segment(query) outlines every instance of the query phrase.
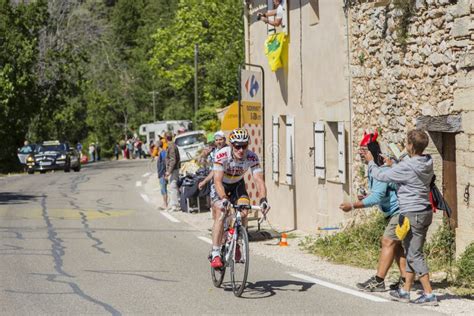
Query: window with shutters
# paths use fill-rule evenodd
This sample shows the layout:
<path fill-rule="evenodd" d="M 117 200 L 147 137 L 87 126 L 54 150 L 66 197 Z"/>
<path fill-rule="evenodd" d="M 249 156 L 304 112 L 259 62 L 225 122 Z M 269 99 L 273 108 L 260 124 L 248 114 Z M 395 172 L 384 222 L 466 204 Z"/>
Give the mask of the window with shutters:
<path fill-rule="evenodd" d="M 274 125 L 273 126 L 274 136 L 278 132 L 277 148 L 278 156 L 275 151 L 273 168 L 278 167 L 278 173 L 274 174 L 274 180 L 282 184 L 294 185 L 294 176 L 295 160 L 294 156 L 295 142 L 294 116 L 276 116 L 273 120 Z M 276 118 L 278 118 L 278 126 L 277 122 Z"/>
<path fill-rule="evenodd" d="M 327 122 L 326 126 L 327 128 L 325 135 L 325 164 L 326 178 L 331 181 L 342 183 L 346 183 L 347 174 L 346 173 L 347 168 L 346 163 L 346 135 L 344 122 Z"/>
<path fill-rule="evenodd" d="M 320 19 L 319 18 L 319 0 L 308 0 L 309 6 L 308 10 L 306 10 L 307 14 L 307 20 L 309 21 L 309 25 L 313 26 L 318 24 Z"/>
<path fill-rule="evenodd" d="M 272 142 L 271 146 L 272 166 L 272 180 L 276 182 L 280 181 L 279 180 L 279 169 L 280 171 L 279 164 L 279 150 L 280 146 L 279 142 L 280 124 L 280 117 L 278 116 L 272 116 Z"/>
<path fill-rule="evenodd" d="M 314 166 L 314 176 L 320 179 L 326 179 L 325 148 L 325 124 L 322 120 L 317 122 L 313 123 L 313 132 L 314 132 L 313 136 L 314 144 L 313 148 Z"/>
<path fill-rule="evenodd" d="M 279 166 L 279 177 L 278 182 L 282 184 L 286 184 L 286 151 L 287 143 L 286 145 L 287 140 L 286 135 L 286 116 L 279 116 L 279 145 L 278 151 L 279 153 L 279 158 L 280 158 L 278 162 L 279 163 L 278 168 Z"/>

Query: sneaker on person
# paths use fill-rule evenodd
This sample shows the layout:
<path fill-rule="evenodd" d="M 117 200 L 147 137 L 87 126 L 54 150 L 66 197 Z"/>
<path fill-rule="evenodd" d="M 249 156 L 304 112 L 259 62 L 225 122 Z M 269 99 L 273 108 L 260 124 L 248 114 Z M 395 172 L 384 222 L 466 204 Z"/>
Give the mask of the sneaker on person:
<path fill-rule="evenodd" d="M 422 295 L 413 301 L 414 304 L 422 306 L 439 306 L 438 301 L 436 297 L 433 293 L 426 295 L 428 294 L 423 293 Z"/>
<path fill-rule="evenodd" d="M 357 288 L 364 291 L 373 292 L 381 292 L 385 291 L 385 285 L 384 281 L 379 282 L 377 281 L 375 276 L 370 277 L 366 282 L 356 284 Z"/>
<path fill-rule="evenodd" d="M 397 282 L 390 284 L 389 287 L 390 290 L 396 290 L 400 288 L 403 288 L 405 283 L 403 279 L 400 277 Z"/>
<path fill-rule="evenodd" d="M 176 206 L 170 206 L 169 208 L 168 206 L 167 212 L 171 213 L 174 212 L 178 212 L 179 210 L 180 209 Z"/>
<path fill-rule="evenodd" d="M 223 267 L 223 264 L 221 259 L 220 256 L 215 256 L 211 261 L 211 267 L 215 269 L 218 269 Z"/>
<path fill-rule="evenodd" d="M 391 299 L 397 301 L 406 303 L 410 302 L 410 294 L 409 292 L 405 292 L 403 289 L 399 288 L 399 289 L 392 291 L 389 293 L 391 297 Z"/>

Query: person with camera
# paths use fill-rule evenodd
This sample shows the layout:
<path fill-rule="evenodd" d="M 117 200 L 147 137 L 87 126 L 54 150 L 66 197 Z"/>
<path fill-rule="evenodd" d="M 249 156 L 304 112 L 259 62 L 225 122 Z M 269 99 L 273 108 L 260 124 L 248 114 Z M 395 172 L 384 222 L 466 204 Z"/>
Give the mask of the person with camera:
<path fill-rule="evenodd" d="M 380 292 L 385 291 L 385 278 L 395 258 L 400 272 L 400 277 L 398 282 L 390 286 L 391 289 L 395 290 L 404 285 L 406 265 L 406 260 L 401 242 L 395 233 L 395 229 L 398 223 L 399 217 L 399 206 L 397 194 L 397 186 L 392 183 L 386 183 L 375 179 L 369 171 L 368 176 L 368 185 L 370 194 L 366 196 L 365 192 L 360 192 L 357 202 L 345 202 L 340 205 L 340 209 L 346 212 L 360 208 L 365 208 L 377 205 L 384 216 L 387 224 L 381 240 L 381 250 L 376 274 L 363 283 L 357 283 L 356 285 L 360 290 L 372 292 Z M 360 143 L 359 153 L 363 162 L 368 165 L 368 161 L 364 158 L 368 151 L 375 157 L 374 162 L 383 169 L 389 169 L 384 165 L 384 161 L 379 144 L 376 140 L 378 135 L 376 132 L 372 134 L 364 134 L 364 137 Z"/>
<path fill-rule="evenodd" d="M 273 0 L 273 4 L 276 9 L 270 10 L 265 13 L 258 13 L 257 18 L 257 20 L 260 20 L 266 23 L 275 27 L 281 27 L 284 29 L 286 26 L 286 11 L 283 5 L 283 0 Z M 272 21 L 268 18 L 272 16 L 276 17 Z"/>

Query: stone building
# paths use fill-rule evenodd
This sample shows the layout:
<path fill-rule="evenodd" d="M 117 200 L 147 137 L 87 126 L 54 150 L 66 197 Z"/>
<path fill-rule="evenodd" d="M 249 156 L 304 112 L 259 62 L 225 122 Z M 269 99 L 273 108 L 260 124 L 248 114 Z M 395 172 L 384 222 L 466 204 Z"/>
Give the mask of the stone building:
<path fill-rule="evenodd" d="M 437 181 L 454 213 L 453 218 L 456 229 L 456 242 L 458 255 L 474 238 L 474 207 L 471 193 L 474 180 L 474 38 L 474 2 L 470 0 L 413 0 L 412 14 L 388 1 L 375 1 L 353 4 L 349 11 L 351 43 L 351 77 L 354 135 L 360 135 L 367 126 L 380 127 L 385 142 L 403 143 L 406 131 L 415 128 L 427 130 L 432 140 L 429 152 L 434 156 Z M 363 181 L 355 171 L 355 183 Z M 353 169 L 357 170 L 359 164 L 355 164 Z"/>
<path fill-rule="evenodd" d="M 267 158 L 265 170 L 270 199 L 273 205 L 271 221 L 278 226 L 290 229 L 294 228 L 314 232 L 317 228 L 335 226 L 345 221 L 352 215 L 345 215 L 337 208 L 340 202 L 355 197 L 357 188 L 366 182 L 356 150 L 360 139 L 367 128 L 380 129 L 382 143 L 404 143 L 406 132 L 414 127 L 429 131 L 431 139 L 430 152 L 435 158 L 437 182 L 453 210 L 458 254 L 474 239 L 474 202 L 472 196 L 474 178 L 474 0 L 414 0 L 412 10 L 408 11 L 397 5 L 401 1 L 379 0 L 306 0 L 284 2 L 287 14 L 288 62 L 283 69 L 271 73 L 264 51 L 264 42 L 273 29 L 257 19 L 257 14 L 267 10 L 272 0 L 248 0 L 244 3 L 245 11 L 246 62 L 263 66 L 265 70 L 265 133 L 264 146 Z"/>

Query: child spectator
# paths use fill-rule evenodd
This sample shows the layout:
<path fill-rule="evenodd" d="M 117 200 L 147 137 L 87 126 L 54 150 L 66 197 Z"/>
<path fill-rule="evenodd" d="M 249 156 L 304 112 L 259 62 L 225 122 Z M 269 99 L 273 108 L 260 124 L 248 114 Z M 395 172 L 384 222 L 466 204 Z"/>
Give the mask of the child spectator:
<path fill-rule="evenodd" d="M 432 221 L 433 215 L 429 199 L 430 183 L 434 175 L 433 166 L 433 161 L 430 155 L 422 154 L 429 142 L 428 136 L 424 131 L 412 130 L 407 133 L 407 150 L 409 157 L 390 169 L 384 171 L 374 163 L 374 158 L 368 150 L 364 157 L 369 163 L 369 171 L 375 179 L 384 182 L 391 182 L 399 184 L 398 194 L 400 211 L 400 217 L 409 219 L 410 228 L 403 242 L 407 263 L 405 284 L 402 288 L 389 292 L 394 300 L 405 302 L 410 302 L 410 293 L 416 273 L 425 292 L 412 303 L 420 305 L 438 305 L 437 297 L 432 293 L 428 267 L 424 256 L 423 249 L 428 229 Z M 391 159 L 385 158 L 385 164 L 392 165 Z"/>

